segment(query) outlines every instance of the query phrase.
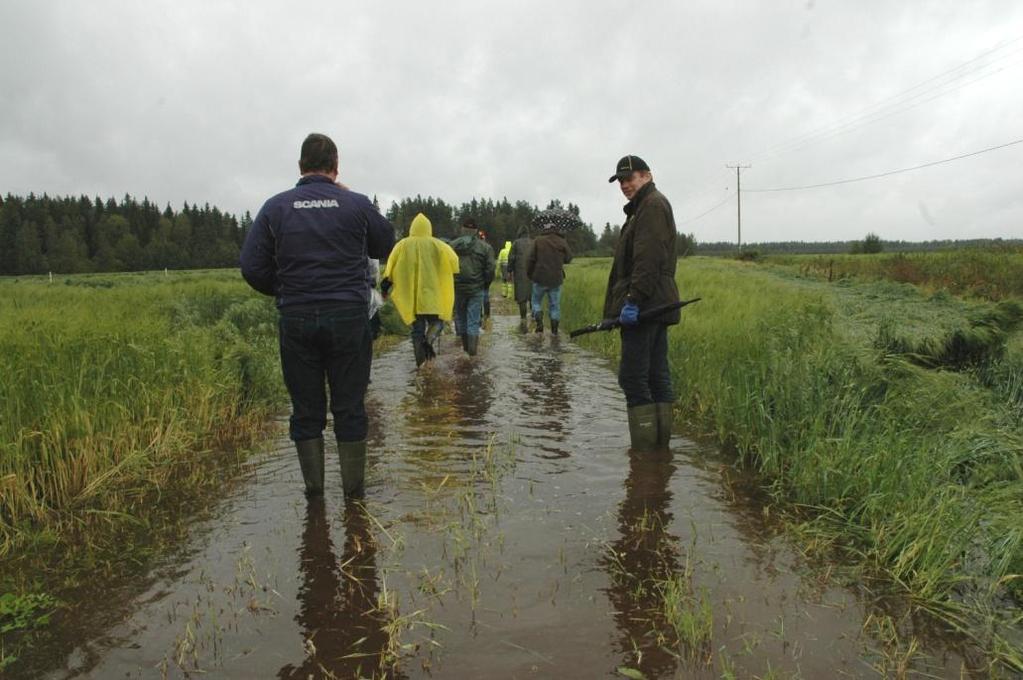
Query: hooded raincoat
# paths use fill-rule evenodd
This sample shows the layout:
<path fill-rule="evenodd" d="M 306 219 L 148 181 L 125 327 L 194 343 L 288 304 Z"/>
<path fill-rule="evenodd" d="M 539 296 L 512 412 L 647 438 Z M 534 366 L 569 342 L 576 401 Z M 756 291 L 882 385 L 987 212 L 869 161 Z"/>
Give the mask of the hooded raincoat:
<path fill-rule="evenodd" d="M 432 237 L 432 224 L 426 216 L 420 213 L 412 220 L 409 236 L 399 241 L 388 258 L 383 277 L 390 280 L 393 284 L 390 297 L 405 324 L 411 324 L 417 315 L 435 314 L 444 320 L 451 320 L 454 301 L 454 276 L 459 270 L 458 256 L 451 247 L 439 239 Z"/>
<path fill-rule="evenodd" d="M 514 294 L 516 302 L 528 302 L 531 298 L 532 283 L 528 276 L 527 269 L 528 261 L 533 244 L 533 240 L 529 235 L 528 227 L 524 225 L 519 228 L 516 239 L 513 243 L 509 256 L 509 266 L 513 275 L 514 285 Z"/>

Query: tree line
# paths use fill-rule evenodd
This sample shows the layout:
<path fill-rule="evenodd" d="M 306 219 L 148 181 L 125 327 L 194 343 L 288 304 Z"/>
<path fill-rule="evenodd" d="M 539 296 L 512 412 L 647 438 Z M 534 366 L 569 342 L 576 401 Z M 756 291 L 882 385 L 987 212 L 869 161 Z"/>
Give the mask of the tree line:
<path fill-rule="evenodd" d="M 175 269 L 210 268 L 235 266 L 245 233 L 252 220 L 248 212 L 241 220 L 215 207 L 184 204 L 179 212 L 168 206 L 162 210 L 146 197 L 141 202 L 127 194 L 120 202 L 113 199 L 38 196 L 31 194 L 24 198 L 7 194 L 0 206 L 0 275 L 41 274 L 49 271 L 63 273 L 130 271 L 170 268 Z"/>
<path fill-rule="evenodd" d="M 65 197 L 29 194 L 26 198 L 9 194 L 0 202 L 0 275 L 101 272 L 236 267 L 240 248 L 253 219 L 248 211 L 240 218 L 209 205 L 185 204 L 177 212 L 168 204 L 162 209 L 145 196 L 141 201 L 127 194 L 119 202 L 113 198 Z M 478 198 L 456 205 L 439 198 L 418 196 L 391 203 L 385 214 L 402 237 L 419 211 L 431 219 L 435 236 L 447 239 L 456 237 L 463 219 L 473 217 L 495 251 L 516 237 L 544 209 L 564 209 L 580 216 L 579 206 L 554 198 L 542 209 L 523 200 Z M 565 237 L 576 255 L 611 255 L 622 226 L 606 223 L 599 239 L 591 225 L 581 219 L 582 226 Z M 693 254 L 697 248 L 693 235 L 679 235 L 677 251 L 679 255 Z"/>

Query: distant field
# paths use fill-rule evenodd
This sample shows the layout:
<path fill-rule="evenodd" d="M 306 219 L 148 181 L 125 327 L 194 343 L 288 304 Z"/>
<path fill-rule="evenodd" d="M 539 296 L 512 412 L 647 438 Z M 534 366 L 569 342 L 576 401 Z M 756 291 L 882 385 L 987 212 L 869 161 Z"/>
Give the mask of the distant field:
<path fill-rule="evenodd" d="M 1015 246 L 999 249 L 971 249 L 918 253 L 885 253 L 869 255 L 768 255 L 761 260 L 765 265 L 789 268 L 803 275 L 821 280 L 835 281 L 847 278 L 891 281 L 913 284 L 932 291 L 943 290 L 956 295 L 972 296 L 992 300 L 1023 296 L 1023 250 Z"/>
<path fill-rule="evenodd" d="M 971 637 L 981 630 L 998 630 L 1004 637 L 980 641 L 1012 666 L 1023 667 L 1018 641 L 1023 543 L 1023 363 L 1018 330 L 1023 311 L 1019 302 L 1021 254 L 964 253 L 915 256 L 877 256 L 768 258 L 769 266 L 720 259 L 690 258 L 679 261 L 678 280 L 683 297 L 701 296 L 703 301 L 684 310 L 682 324 L 670 332 L 670 355 L 680 414 L 694 433 L 705 433 L 734 448 L 741 462 L 759 472 L 781 508 L 799 518 L 809 546 L 842 552 L 914 598 Z M 609 261 L 591 260 L 570 266 L 563 295 L 565 327 L 572 328 L 599 320 Z M 581 343 L 616 358 L 618 352 L 617 333 L 587 335 Z M 959 299 L 946 291 L 982 295 L 1000 303 Z M 893 280 L 903 266 L 921 288 Z M 955 272 L 974 272 L 973 278 L 957 282 Z"/>

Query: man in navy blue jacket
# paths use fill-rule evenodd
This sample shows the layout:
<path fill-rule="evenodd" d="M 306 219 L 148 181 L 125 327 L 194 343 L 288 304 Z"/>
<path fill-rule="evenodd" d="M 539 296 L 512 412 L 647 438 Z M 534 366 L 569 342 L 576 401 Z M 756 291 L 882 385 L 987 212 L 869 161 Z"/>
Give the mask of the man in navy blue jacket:
<path fill-rule="evenodd" d="M 290 435 L 295 444 L 308 496 L 324 493 L 324 429 L 326 425 L 327 398 L 323 384 L 329 385 L 330 403 L 339 453 L 345 499 L 361 498 L 364 494 L 367 422 L 364 399 L 370 376 L 372 341 L 368 310 L 370 295 L 367 258 L 386 260 L 395 242 L 395 230 L 366 196 L 348 190 L 338 183 L 338 150 L 331 138 L 313 132 L 302 143 L 299 165 L 301 177 L 296 186 L 267 200 L 254 220 L 241 251 L 241 272 L 246 281 L 258 292 L 275 297 L 279 311 L 280 353 L 284 380 L 292 400 Z"/>

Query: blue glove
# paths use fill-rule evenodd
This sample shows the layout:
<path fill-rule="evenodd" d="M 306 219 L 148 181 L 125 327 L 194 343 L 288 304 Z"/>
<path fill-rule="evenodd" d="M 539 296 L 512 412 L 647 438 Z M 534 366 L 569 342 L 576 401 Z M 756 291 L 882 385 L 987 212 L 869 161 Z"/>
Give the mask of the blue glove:
<path fill-rule="evenodd" d="M 627 301 L 620 311 L 619 320 L 620 324 L 625 327 L 633 327 L 639 325 L 639 308 L 633 301 Z"/>

